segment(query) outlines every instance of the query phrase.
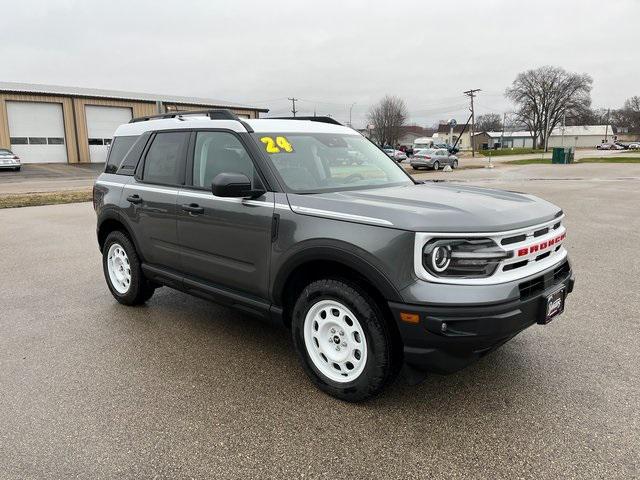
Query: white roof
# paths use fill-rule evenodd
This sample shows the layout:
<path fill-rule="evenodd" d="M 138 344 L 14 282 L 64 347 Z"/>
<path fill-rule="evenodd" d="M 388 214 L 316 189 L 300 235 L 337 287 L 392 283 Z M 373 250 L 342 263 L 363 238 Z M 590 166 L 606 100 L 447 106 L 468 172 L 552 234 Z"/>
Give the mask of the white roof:
<path fill-rule="evenodd" d="M 223 128 L 242 133 L 247 131 L 242 123 L 236 120 L 211 120 L 208 116 L 192 115 L 179 118 L 157 119 L 124 124 L 117 128 L 114 136 L 128 136 L 139 135 L 147 131 L 154 130 L 181 129 L 208 128 Z M 305 120 L 255 119 L 247 119 L 242 121 L 247 124 L 256 132 L 317 133 L 328 133 L 354 135 L 361 135 L 355 130 L 345 126 Z"/>
<path fill-rule="evenodd" d="M 190 105 L 199 105 L 215 107 L 228 107 L 242 109 L 257 110 L 263 112 L 269 111 L 261 107 L 255 107 L 217 99 L 157 94 L 88 88 L 73 87 L 54 85 L 34 84 L 14 82 L 0 82 L 0 91 L 22 93 L 31 93 L 60 95 L 101 98 L 133 100 L 153 102 L 160 101 L 166 103 L 172 103 Z"/>
<path fill-rule="evenodd" d="M 498 138 L 505 137 L 503 138 L 525 137 L 531 137 L 531 133 L 528 131 L 519 131 L 507 132 L 509 131 L 502 132 L 498 131 L 500 132 L 484 132 L 492 138 Z"/>

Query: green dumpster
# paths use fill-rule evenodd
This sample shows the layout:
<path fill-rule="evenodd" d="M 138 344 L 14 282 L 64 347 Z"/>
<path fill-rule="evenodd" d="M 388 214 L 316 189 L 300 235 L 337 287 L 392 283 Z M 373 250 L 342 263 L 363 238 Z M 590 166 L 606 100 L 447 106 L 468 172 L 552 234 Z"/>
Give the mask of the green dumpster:
<path fill-rule="evenodd" d="M 567 163 L 567 161 L 565 153 L 565 148 L 561 147 L 553 147 L 552 162 L 552 164 L 563 164 Z"/>

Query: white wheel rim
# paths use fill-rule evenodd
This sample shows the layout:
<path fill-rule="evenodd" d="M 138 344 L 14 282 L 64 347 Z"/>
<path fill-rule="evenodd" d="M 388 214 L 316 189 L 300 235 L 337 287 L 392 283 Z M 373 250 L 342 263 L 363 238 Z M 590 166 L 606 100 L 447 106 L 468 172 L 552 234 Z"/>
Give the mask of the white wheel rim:
<path fill-rule="evenodd" d="M 367 344 L 363 329 L 355 315 L 345 305 L 333 300 L 322 300 L 313 305 L 309 310 L 304 320 L 304 339 L 307 352 L 316 368 L 325 376 L 333 381 L 341 383 L 350 382 L 358 378 L 364 369 L 367 359 Z"/>
<path fill-rule="evenodd" d="M 114 289 L 121 294 L 126 294 L 130 288 L 131 280 L 131 270 L 128 257 L 124 249 L 120 244 L 114 243 L 109 249 L 107 256 L 107 264 L 110 282 Z"/>

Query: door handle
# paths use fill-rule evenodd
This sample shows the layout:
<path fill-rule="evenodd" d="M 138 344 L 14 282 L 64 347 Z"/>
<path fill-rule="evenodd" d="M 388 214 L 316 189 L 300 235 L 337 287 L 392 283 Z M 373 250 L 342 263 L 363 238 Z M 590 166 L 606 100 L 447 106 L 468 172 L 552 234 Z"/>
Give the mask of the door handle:
<path fill-rule="evenodd" d="M 183 204 L 182 207 L 183 210 L 193 214 L 200 214 L 204 213 L 204 207 L 199 206 L 198 204 L 192 203 L 190 204 Z"/>
<path fill-rule="evenodd" d="M 128 202 L 135 204 L 138 204 L 142 202 L 142 198 L 139 195 L 135 194 L 133 195 L 131 195 L 126 198 Z"/>

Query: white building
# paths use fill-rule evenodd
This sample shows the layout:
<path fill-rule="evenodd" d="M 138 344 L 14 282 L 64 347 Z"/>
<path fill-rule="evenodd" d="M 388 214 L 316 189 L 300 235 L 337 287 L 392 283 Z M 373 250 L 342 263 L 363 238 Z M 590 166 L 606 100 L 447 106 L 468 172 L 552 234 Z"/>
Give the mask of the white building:
<path fill-rule="evenodd" d="M 548 147 L 558 147 L 562 146 L 580 148 L 593 148 L 605 141 L 611 142 L 615 140 L 615 135 L 611 125 L 592 125 L 588 126 L 576 126 L 556 127 L 552 132 L 549 138 Z"/>
<path fill-rule="evenodd" d="M 556 147 L 593 148 L 597 145 L 605 141 L 613 142 L 616 138 L 611 125 L 591 125 L 589 126 L 574 126 L 556 127 L 551 133 L 548 143 L 548 147 Z M 533 141 L 530 131 L 497 132 L 481 132 L 476 135 L 476 143 L 479 149 L 484 143 L 491 149 L 496 144 L 502 143 L 502 148 L 533 148 Z"/>

